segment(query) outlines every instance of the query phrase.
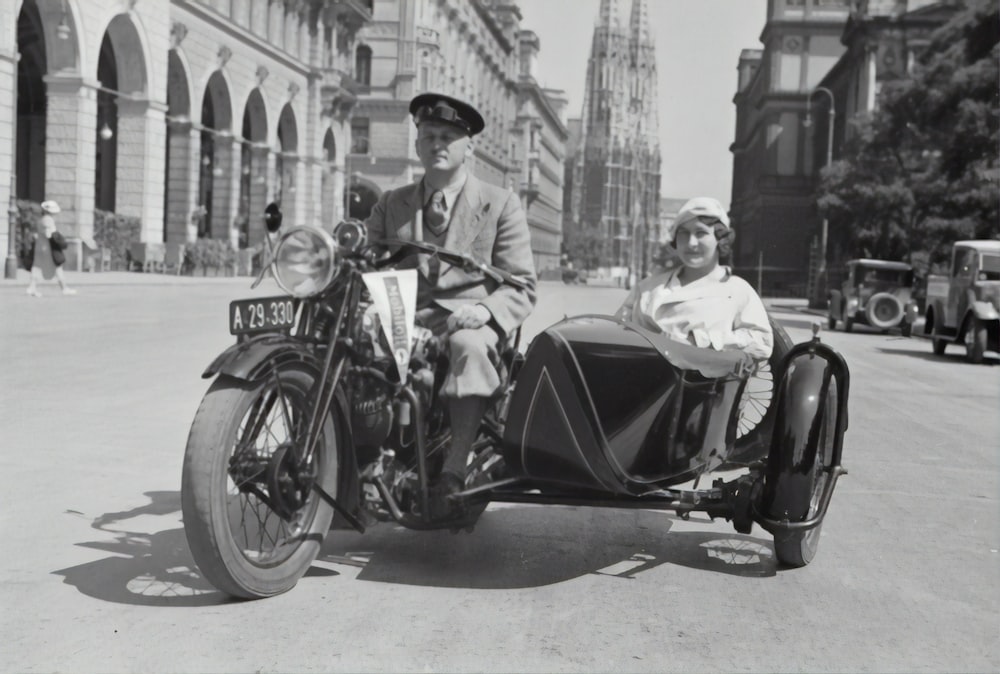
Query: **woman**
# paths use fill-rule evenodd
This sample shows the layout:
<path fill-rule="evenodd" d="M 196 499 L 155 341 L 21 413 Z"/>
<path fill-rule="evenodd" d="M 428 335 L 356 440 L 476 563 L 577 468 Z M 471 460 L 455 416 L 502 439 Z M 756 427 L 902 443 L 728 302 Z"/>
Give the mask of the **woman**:
<path fill-rule="evenodd" d="M 649 329 L 662 331 L 674 340 L 706 348 L 741 351 L 746 357 L 740 367 L 748 367 L 769 357 L 773 346 L 773 335 L 764 305 L 752 287 L 720 263 L 720 256 L 729 256 L 735 235 L 725 211 L 716 199 L 700 197 L 688 201 L 679 211 L 671 231 L 672 241 L 680 266 L 648 278 L 634 288 L 617 314 L 618 318 L 635 322 Z"/>
<path fill-rule="evenodd" d="M 38 280 L 49 280 L 56 277 L 64 295 L 75 295 L 76 291 L 67 286 L 62 267 L 65 262 L 65 251 L 67 244 L 64 238 L 57 230 L 53 216 L 62 210 L 55 201 L 49 200 L 41 203 L 43 215 L 39 218 L 33 238 L 31 257 L 30 279 L 26 294 L 30 296 L 39 297 L 43 296 L 37 288 Z"/>

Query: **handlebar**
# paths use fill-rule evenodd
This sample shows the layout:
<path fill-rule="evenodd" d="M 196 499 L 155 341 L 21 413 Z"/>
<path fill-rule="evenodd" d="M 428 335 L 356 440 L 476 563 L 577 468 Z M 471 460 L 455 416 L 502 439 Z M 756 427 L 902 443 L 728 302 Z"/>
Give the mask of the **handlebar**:
<path fill-rule="evenodd" d="M 447 263 L 467 271 L 479 271 L 498 283 L 509 285 L 519 289 L 525 289 L 529 288 L 529 282 L 525 279 L 482 261 L 472 256 L 443 248 L 434 244 L 419 241 L 399 239 L 385 239 L 369 245 L 369 248 L 375 248 L 398 249 L 387 257 L 378 258 L 374 262 L 375 268 L 380 268 L 393 265 L 414 252 L 418 252 L 434 256 Z"/>

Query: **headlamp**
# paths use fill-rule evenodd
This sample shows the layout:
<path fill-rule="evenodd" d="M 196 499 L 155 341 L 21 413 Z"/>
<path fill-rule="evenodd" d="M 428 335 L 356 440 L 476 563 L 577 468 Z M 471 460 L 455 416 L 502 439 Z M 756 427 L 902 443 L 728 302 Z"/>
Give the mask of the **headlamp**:
<path fill-rule="evenodd" d="M 332 237 L 325 231 L 314 227 L 304 226 L 297 226 L 288 230 L 280 239 L 275 250 L 272 269 L 277 285 L 291 295 L 298 298 L 308 297 L 324 290 L 330 285 L 338 270 L 337 257 L 337 247 Z"/>

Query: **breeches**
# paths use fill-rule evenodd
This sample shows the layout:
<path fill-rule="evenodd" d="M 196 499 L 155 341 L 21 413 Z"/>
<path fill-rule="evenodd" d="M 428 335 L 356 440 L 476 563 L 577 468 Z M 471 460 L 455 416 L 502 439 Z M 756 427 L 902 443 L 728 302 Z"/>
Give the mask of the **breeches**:
<path fill-rule="evenodd" d="M 492 396 L 500 386 L 500 382 L 496 367 L 498 360 L 497 350 L 500 338 L 496 331 L 487 324 L 475 330 L 462 329 L 450 334 L 447 331 L 447 318 L 451 313 L 439 307 L 434 306 L 418 310 L 417 315 L 418 322 L 432 331 L 436 336 L 447 340 L 449 355 L 449 370 L 442 388 L 442 395 L 447 397 Z"/>

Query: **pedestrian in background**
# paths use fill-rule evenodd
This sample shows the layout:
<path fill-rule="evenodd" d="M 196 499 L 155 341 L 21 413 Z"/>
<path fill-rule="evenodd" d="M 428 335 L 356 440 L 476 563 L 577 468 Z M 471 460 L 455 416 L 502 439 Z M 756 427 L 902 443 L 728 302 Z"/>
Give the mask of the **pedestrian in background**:
<path fill-rule="evenodd" d="M 41 297 L 41 293 L 37 288 L 37 283 L 41 280 L 50 280 L 56 278 L 64 295 L 74 295 L 77 291 L 67 286 L 62 268 L 66 259 L 64 250 L 69 246 L 62 234 L 57 230 L 54 218 L 61 210 L 56 201 L 48 200 L 41 203 L 43 214 L 37 222 L 30 253 L 30 279 L 26 294 L 30 296 Z"/>

